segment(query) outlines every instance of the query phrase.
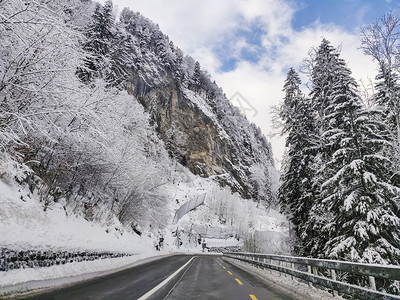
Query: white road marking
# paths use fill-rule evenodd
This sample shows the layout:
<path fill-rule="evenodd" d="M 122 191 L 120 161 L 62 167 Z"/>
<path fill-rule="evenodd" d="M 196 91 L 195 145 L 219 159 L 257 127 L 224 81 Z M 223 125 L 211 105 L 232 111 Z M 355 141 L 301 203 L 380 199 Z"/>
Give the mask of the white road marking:
<path fill-rule="evenodd" d="M 194 259 L 191 264 L 187 268 L 180 278 L 171 289 L 168 293 L 163 299 L 164 300 L 168 298 L 171 293 L 175 288 L 181 281 L 186 274 L 194 263 Z M 195 259 L 197 258 L 196 256 Z"/>
<path fill-rule="evenodd" d="M 190 260 L 181 267 L 167 278 L 162 282 L 158 285 L 142 296 L 137 300 L 143 300 L 147 299 L 151 296 L 158 290 L 171 280 L 174 277 L 191 262 L 195 257 L 193 256 Z"/>

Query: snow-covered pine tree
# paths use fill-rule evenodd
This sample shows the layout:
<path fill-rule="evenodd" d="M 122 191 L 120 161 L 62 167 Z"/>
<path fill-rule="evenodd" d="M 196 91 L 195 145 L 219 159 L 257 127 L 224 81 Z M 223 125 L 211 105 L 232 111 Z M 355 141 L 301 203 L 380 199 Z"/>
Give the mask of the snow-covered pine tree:
<path fill-rule="evenodd" d="M 279 190 L 278 196 L 282 209 L 291 215 L 291 220 L 295 227 L 294 228 L 297 238 L 298 236 L 297 250 L 304 254 L 304 249 L 307 242 L 311 237 L 305 229 L 314 227 L 308 226 L 310 210 L 313 204 L 314 198 L 314 193 L 312 190 L 313 167 L 313 162 L 315 158 L 314 143 L 316 131 L 309 101 L 303 94 L 300 89 L 301 80 L 295 70 L 292 67 L 288 72 L 284 87 L 285 97 L 279 114 L 284 123 L 282 131 L 282 134 L 287 134 L 286 143 L 288 150 L 281 177 L 282 184 Z"/>
<path fill-rule="evenodd" d="M 112 1 L 107 1 L 103 8 L 102 4 L 96 3 L 95 9 L 91 18 L 91 22 L 86 29 L 83 30 L 87 38 L 82 47 L 90 54 L 84 59 L 84 64 L 78 71 L 78 77 L 85 82 L 91 81 L 97 77 L 105 77 L 101 75 L 103 71 L 102 59 L 109 51 L 110 46 L 109 41 L 113 38 L 114 32 L 113 28 L 114 20 L 112 13 Z"/>
<path fill-rule="evenodd" d="M 397 129 L 400 123 L 400 86 L 398 81 L 399 77 L 394 71 L 389 68 L 384 67 L 379 73 L 376 78 L 377 82 L 375 86 L 377 91 L 374 98 L 377 104 L 381 106 L 385 109 L 385 113 L 387 113 L 387 118 L 392 128 L 390 129 Z"/>
<path fill-rule="evenodd" d="M 113 12 L 113 6 L 112 1 L 108 0 L 103 6 L 97 3 L 88 27 L 83 30 L 86 37 L 83 47 L 89 54 L 84 61 L 84 65 L 78 71 L 79 76 L 84 82 L 88 82 L 92 81 L 96 78 L 103 78 L 110 86 L 119 86 L 126 81 L 127 74 L 131 63 L 134 59 L 132 56 L 133 50 L 133 42 L 130 35 L 127 35 L 120 25 L 118 28 L 115 23 L 115 16 Z"/>
<path fill-rule="evenodd" d="M 343 61 L 339 59 L 339 51 L 332 46 L 328 40 L 323 39 L 318 49 L 317 49 L 312 68 L 311 79 L 312 89 L 310 95 L 312 102 L 313 110 L 315 110 L 317 114 L 317 124 L 323 131 L 329 126 L 323 121 L 326 113 L 325 111 L 332 101 L 332 86 L 335 82 L 337 64 L 344 65 Z"/>
<path fill-rule="evenodd" d="M 197 60 L 194 66 L 194 69 L 192 77 L 192 86 L 193 86 L 195 91 L 198 92 L 199 89 L 201 85 L 201 78 L 202 76 L 201 71 L 201 67 L 199 62 Z"/>
<path fill-rule="evenodd" d="M 395 71 L 388 67 L 383 67 L 376 78 L 378 81 L 375 86 L 377 91 L 374 97 L 376 104 L 383 108 L 385 114 L 384 119 L 389 128 L 393 147 L 387 150 L 387 154 L 393 162 L 397 172 L 400 172 L 400 91 L 399 76 Z"/>
<path fill-rule="evenodd" d="M 176 83 L 180 88 L 186 84 L 187 80 L 187 76 L 186 71 L 184 68 L 184 59 L 182 50 L 180 48 L 176 48 L 175 51 L 175 62 L 173 65 L 174 68 L 175 66 L 175 73 Z"/>
<path fill-rule="evenodd" d="M 389 126 L 393 147 L 389 150 L 388 154 L 394 162 L 397 172 L 400 173 L 400 87 L 399 83 L 400 67 L 399 61 L 400 37 L 400 16 L 393 11 L 385 14 L 373 23 L 362 28 L 361 31 L 361 47 L 366 55 L 369 55 L 377 64 L 379 68 L 379 73 L 376 78 L 376 91 L 375 97 L 376 103 L 386 110 L 386 116 L 385 120 Z"/>
<path fill-rule="evenodd" d="M 156 32 L 155 47 L 155 52 L 159 58 L 163 67 L 167 70 L 171 69 L 171 66 L 173 62 L 172 53 L 168 37 L 164 35 L 161 31 Z"/>
<path fill-rule="evenodd" d="M 327 109 L 333 101 L 334 85 L 338 77 L 338 69 L 345 68 L 345 62 L 339 58 L 339 51 L 332 46 L 328 40 L 323 39 L 311 60 L 311 90 L 310 94 L 312 111 L 315 117 L 316 135 L 313 146 L 315 151 L 315 160 L 313 165 L 314 175 L 312 179 L 312 187 L 314 199 L 314 203 L 311 209 L 308 221 L 306 225 L 306 230 L 302 233 L 306 236 L 304 240 L 305 254 L 315 257 L 322 256 L 324 246 L 329 238 L 322 229 L 330 218 L 330 212 L 323 209 L 320 204 L 322 200 L 320 193 L 322 183 L 329 177 L 328 172 L 327 163 L 334 150 L 330 148 L 324 134 L 330 127 L 329 121 L 325 118 L 328 113 Z"/>
<path fill-rule="evenodd" d="M 396 204 L 400 194 L 399 188 L 393 184 L 394 169 L 391 161 L 384 154 L 383 149 L 389 146 L 388 133 L 387 128 L 384 123 L 379 121 L 379 110 L 367 109 L 362 106 L 362 102 L 356 91 L 357 86 L 343 60 L 338 59 L 331 66 L 334 75 L 328 85 L 330 89 L 330 100 L 325 109 L 322 121 L 328 127 L 326 131 L 322 133 L 322 139 L 325 143 L 322 149 L 325 153 L 326 165 L 322 171 L 321 176 L 325 179 L 321 186 L 321 192 L 322 200 L 320 205 L 323 211 L 330 212 L 321 232 L 320 237 L 327 240 L 324 249 L 324 257 L 370 263 L 393 264 L 400 264 L 400 220 L 398 216 L 398 208 Z"/>

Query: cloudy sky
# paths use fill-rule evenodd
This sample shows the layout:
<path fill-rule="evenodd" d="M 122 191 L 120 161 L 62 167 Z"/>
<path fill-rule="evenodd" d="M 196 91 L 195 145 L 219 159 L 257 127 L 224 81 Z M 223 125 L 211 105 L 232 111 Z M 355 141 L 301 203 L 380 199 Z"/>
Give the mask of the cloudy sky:
<path fill-rule="evenodd" d="M 272 143 L 275 159 L 279 165 L 284 149 L 284 138 L 268 136 L 273 133 L 270 107 L 279 103 L 283 98 L 282 88 L 288 67 L 299 68 L 311 47 L 317 47 L 323 37 L 331 41 L 332 46 L 342 46 L 342 56 L 347 62 L 357 80 L 361 80 L 366 87 L 370 79 L 375 78 L 376 68 L 372 61 L 359 50 L 360 42 L 359 32 L 360 26 L 372 23 L 386 12 L 393 10 L 398 13 L 400 6 L 400 0 L 226 0 L 113 0 L 114 5 L 121 11 L 125 6 L 137 11 L 160 25 L 161 30 L 169 36 L 171 40 L 185 52 L 198 60 L 203 68 L 207 70 L 230 98 L 238 92 L 248 102 L 251 109 L 247 111 L 248 118 L 259 126 Z M 238 98 L 233 96 L 232 101 L 237 104 Z"/>

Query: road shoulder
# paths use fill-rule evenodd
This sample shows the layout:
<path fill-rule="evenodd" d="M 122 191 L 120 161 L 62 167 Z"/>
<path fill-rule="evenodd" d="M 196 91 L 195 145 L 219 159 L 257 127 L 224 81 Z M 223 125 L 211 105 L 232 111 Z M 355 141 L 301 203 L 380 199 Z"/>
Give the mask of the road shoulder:
<path fill-rule="evenodd" d="M 256 276 L 266 284 L 270 288 L 275 290 L 279 293 L 285 294 L 290 297 L 300 300 L 313 300 L 328 299 L 332 298 L 332 294 L 325 291 L 320 290 L 313 287 L 310 287 L 306 284 L 293 279 L 288 275 L 281 274 L 280 277 L 276 271 L 263 270 L 245 263 L 237 261 L 231 258 L 223 257 L 222 258 L 224 261 L 244 271 Z M 342 299 L 341 297 L 337 297 L 337 299 Z"/>

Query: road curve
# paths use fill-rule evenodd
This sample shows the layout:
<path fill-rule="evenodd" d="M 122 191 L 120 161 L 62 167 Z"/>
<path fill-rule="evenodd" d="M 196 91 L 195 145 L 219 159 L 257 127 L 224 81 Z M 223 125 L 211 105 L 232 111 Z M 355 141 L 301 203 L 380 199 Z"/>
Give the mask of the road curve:
<path fill-rule="evenodd" d="M 146 299 L 220 299 L 238 300 L 243 299 L 293 300 L 293 298 L 275 291 L 255 276 L 223 261 L 217 256 L 203 256 L 175 255 L 141 265 L 112 274 L 81 283 L 25 297 L 25 299 L 39 299 L 43 300 L 52 299 L 58 300 L 75 299 L 138 299 L 144 295 L 148 295 L 152 289 L 152 295 Z M 174 277 L 165 284 L 166 279 L 188 262 L 187 266 Z"/>

